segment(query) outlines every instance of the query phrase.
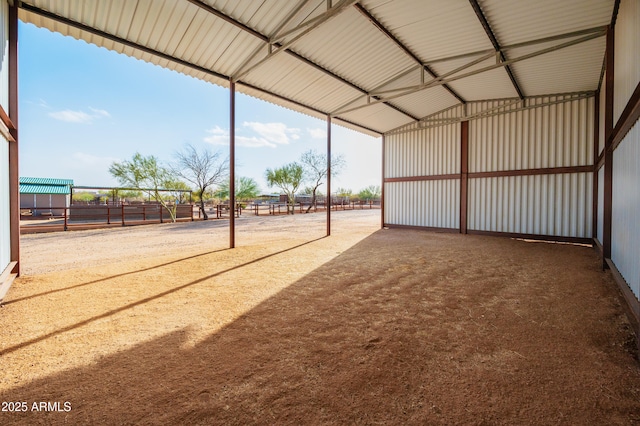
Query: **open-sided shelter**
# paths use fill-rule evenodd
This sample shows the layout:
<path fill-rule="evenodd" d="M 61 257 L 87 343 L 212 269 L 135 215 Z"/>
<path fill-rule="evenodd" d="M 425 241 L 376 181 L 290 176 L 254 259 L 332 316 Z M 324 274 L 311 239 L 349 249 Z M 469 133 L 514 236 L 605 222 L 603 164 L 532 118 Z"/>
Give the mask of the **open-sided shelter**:
<path fill-rule="evenodd" d="M 524 1 L 478 0 L 242 0 L 97 0 L 92 2 L 33 0 L 0 0 L 1 67 L 0 71 L 2 132 L 0 191 L 0 269 L 19 270 L 19 262 L 17 164 L 19 142 L 17 76 L 18 19 L 229 88 L 231 163 L 235 163 L 235 95 L 237 91 L 327 120 L 329 153 L 332 122 L 383 138 L 383 204 L 381 225 L 443 229 L 451 231 L 593 243 L 602 252 L 603 264 L 611 268 L 626 296 L 637 333 L 640 315 L 640 225 L 635 216 L 640 209 L 640 125 L 640 2 L 636 0 L 546 0 Z M 230 247 L 235 245 L 233 217 L 230 223 Z M 330 233 L 330 213 L 327 209 L 327 229 Z"/>

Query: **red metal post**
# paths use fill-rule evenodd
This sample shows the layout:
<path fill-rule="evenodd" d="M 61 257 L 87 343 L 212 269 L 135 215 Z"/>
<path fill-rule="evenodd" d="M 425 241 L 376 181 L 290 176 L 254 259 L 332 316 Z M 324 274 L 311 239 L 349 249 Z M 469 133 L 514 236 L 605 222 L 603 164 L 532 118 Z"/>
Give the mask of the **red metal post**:
<path fill-rule="evenodd" d="M 17 262 L 12 272 L 20 275 L 20 222 L 19 199 L 19 167 L 18 108 L 18 9 L 17 2 L 13 2 L 9 7 L 9 39 L 8 43 L 9 51 L 8 65 L 9 89 L 9 117 L 16 128 L 10 130 L 11 135 L 16 142 L 9 142 L 9 175 L 10 223 L 10 259 Z"/>
<path fill-rule="evenodd" d="M 230 145 L 229 162 L 230 160 L 229 168 L 230 172 L 229 193 L 230 201 L 229 199 L 230 217 L 230 239 L 229 244 L 230 248 L 235 248 L 235 216 L 233 211 L 235 206 L 235 81 L 230 80 Z"/>
<path fill-rule="evenodd" d="M 605 54 L 606 62 L 605 101 L 604 131 L 605 135 L 604 160 L 604 204 L 603 227 L 603 268 L 607 268 L 606 259 L 611 258 L 612 238 L 611 240 L 612 222 L 612 211 L 613 169 L 613 152 L 611 149 L 611 143 L 613 131 L 613 112 L 614 90 L 614 27 L 609 26 L 606 39 L 606 50 Z"/>
<path fill-rule="evenodd" d="M 381 197 L 380 201 L 381 215 L 381 228 L 384 228 L 385 224 L 384 220 L 385 212 L 384 198 L 385 194 L 385 135 L 382 135 L 381 147 L 382 151 L 381 160 Z"/>
<path fill-rule="evenodd" d="M 327 117 L 327 187 L 328 207 L 326 213 L 326 236 L 331 236 L 331 211 L 330 207 L 331 203 L 331 117 L 329 114 Z"/>
<path fill-rule="evenodd" d="M 469 121 L 461 121 L 461 160 L 460 183 L 460 233 L 467 234 L 467 214 L 468 192 L 468 145 Z"/>

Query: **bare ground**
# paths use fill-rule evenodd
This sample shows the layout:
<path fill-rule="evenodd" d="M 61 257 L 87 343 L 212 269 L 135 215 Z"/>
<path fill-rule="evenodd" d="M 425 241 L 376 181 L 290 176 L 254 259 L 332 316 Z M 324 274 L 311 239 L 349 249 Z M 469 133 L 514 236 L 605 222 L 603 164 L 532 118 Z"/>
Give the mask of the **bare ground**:
<path fill-rule="evenodd" d="M 334 212 L 332 236 L 325 239 L 324 214 L 239 219 L 235 250 L 226 250 L 229 235 L 226 221 L 213 221 L 23 236 L 23 275 L 14 285 L 0 311 L 0 392 L 3 409 L 27 407 L 24 412 L 0 412 L 0 424 L 545 424 L 640 424 L 640 370 L 629 325 L 621 308 L 618 292 L 608 273 L 601 271 L 594 251 L 586 247 L 406 230 L 379 230 L 379 211 Z"/>

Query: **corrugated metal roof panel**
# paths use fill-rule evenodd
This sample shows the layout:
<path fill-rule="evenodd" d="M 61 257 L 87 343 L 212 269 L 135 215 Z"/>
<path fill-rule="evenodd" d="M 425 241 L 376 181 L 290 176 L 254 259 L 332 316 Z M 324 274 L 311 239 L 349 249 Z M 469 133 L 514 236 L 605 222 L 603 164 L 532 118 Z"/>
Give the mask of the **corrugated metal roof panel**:
<path fill-rule="evenodd" d="M 43 178 L 27 177 L 19 177 L 19 184 L 48 185 L 58 185 L 67 186 L 75 184 L 72 179 Z"/>
<path fill-rule="evenodd" d="M 340 114 L 340 118 L 356 123 L 368 123 L 372 129 L 379 132 L 383 132 L 387 129 L 392 129 L 407 123 L 409 120 L 407 116 L 382 103 L 377 103 L 365 108 L 344 114 Z"/>
<path fill-rule="evenodd" d="M 397 106 L 403 110 L 409 112 L 418 117 L 424 117 L 450 107 L 460 102 L 441 86 L 437 86 L 429 89 L 421 90 L 412 94 L 400 97 L 391 101 L 392 104 Z"/>
<path fill-rule="evenodd" d="M 363 6 L 424 62 L 456 55 L 493 48 L 468 1 L 451 1 L 431 0 L 409 1 L 363 0 Z"/>
<path fill-rule="evenodd" d="M 20 194 L 70 194 L 70 190 L 69 186 L 42 185 L 26 184 L 19 184 L 19 190 Z"/>
<path fill-rule="evenodd" d="M 612 16 L 614 2 L 610 0 L 561 0 L 511 1 L 507 3 L 502 0 L 484 0 L 480 2 L 482 10 L 499 42 L 503 46 L 541 38 L 563 34 L 609 24 Z"/>
<path fill-rule="evenodd" d="M 543 95 L 556 93 L 569 92 L 591 91 L 597 88 L 600 77 L 606 42 L 604 36 L 586 42 L 515 63 L 512 68 L 524 92 L 529 96 Z M 534 50 L 543 49 L 547 45 L 539 45 L 510 50 L 510 56 L 519 57 Z"/>
<path fill-rule="evenodd" d="M 400 72 L 410 68 L 416 64 L 355 9 L 348 9 L 313 32 L 313 37 L 306 37 L 293 44 L 292 50 L 364 89 L 371 90 Z"/>
<path fill-rule="evenodd" d="M 290 46 L 303 60 L 281 52 L 239 79 L 238 91 L 315 116 L 334 112 L 351 101 L 366 102 L 367 91 L 415 80 L 417 62 L 358 10 L 361 6 L 390 34 L 440 75 L 453 68 L 457 60 L 433 63 L 437 60 L 492 50 L 492 45 L 470 4 L 466 1 L 424 0 L 363 0 L 354 7 L 352 3 L 335 0 L 334 6 L 348 5 L 338 15 L 324 21 Z M 262 47 L 252 63 L 260 61 L 267 53 L 265 41 L 281 27 L 285 31 L 327 12 L 327 0 L 313 0 L 303 3 L 286 0 L 203 0 L 200 7 L 186 0 L 106 0 L 89 2 L 77 0 L 23 0 L 19 17 L 25 21 L 226 87 L 230 76 L 236 76 L 251 55 Z M 499 42 L 503 46 L 605 25 L 609 23 L 615 0 L 539 0 L 535 2 L 482 0 L 480 5 Z M 602 42 L 595 41 L 513 64 L 513 73 L 526 95 L 584 90 L 596 90 L 603 57 Z M 413 118 L 396 110 L 402 110 L 415 117 L 431 113 L 434 108 L 450 106 L 455 98 L 440 86 L 389 101 L 398 108 L 376 104 L 343 115 L 352 126 L 362 125 L 368 131 L 388 131 L 412 122 Z M 465 100 L 490 99 L 515 96 L 513 85 L 502 68 L 448 83 Z M 56 21 L 26 10 L 31 7 L 39 8 L 156 51 L 159 55 Z M 509 49 L 507 59 L 522 54 L 518 49 Z M 209 6 L 225 14 L 229 19 L 221 19 Z M 283 38 L 290 41 L 298 32 Z"/>

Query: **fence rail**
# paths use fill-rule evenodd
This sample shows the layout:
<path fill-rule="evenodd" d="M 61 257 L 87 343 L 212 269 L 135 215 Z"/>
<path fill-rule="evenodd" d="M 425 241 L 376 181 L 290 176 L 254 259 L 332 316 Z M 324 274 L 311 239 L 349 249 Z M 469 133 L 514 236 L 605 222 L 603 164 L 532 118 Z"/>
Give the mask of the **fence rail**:
<path fill-rule="evenodd" d="M 159 204 L 137 204 L 131 205 L 124 204 L 120 205 L 73 205 L 66 207 L 28 208 L 21 208 L 21 232 L 23 233 L 96 228 L 114 226 L 126 226 L 157 223 L 163 223 L 171 220 L 170 214 L 165 207 Z M 176 221 L 194 221 L 193 204 L 181 204 L 176 207 Z"/>
<path fill-rule="evenodd" d="M 27 233 L 61 231 L 87 229 L 117 226 L 126 226 L 170 222 L 170 215 L 166 208 L 159 204 L 86 205 L 79 205 L 75 204 L 67 207 L 21 208 L 21 233 Z M 240 217 L 243 212 L 251 213 L 255 216 L 289 214 L 291 209 L 283 201 L 274 203 L 238 203 L 235 210 L 235 216 Z M 334 201 L 331 206 L 332 210 L 380 209 L 380 201 Z M 181 204 L 177 206 L 176 221 L 192 221 L 202 218 L 201 211 L 198 205 L 190 204 Z M 223 219 L 229 217 L 230 211 L 228 203 L 205 206 L 209 218 Z M 299 202 L 294 205 L 295 213 L 326 211 L 326 206 L 324 202 L 318 202 L 314 204 L 307 202 Z"/>

